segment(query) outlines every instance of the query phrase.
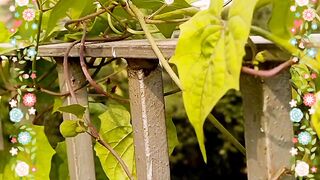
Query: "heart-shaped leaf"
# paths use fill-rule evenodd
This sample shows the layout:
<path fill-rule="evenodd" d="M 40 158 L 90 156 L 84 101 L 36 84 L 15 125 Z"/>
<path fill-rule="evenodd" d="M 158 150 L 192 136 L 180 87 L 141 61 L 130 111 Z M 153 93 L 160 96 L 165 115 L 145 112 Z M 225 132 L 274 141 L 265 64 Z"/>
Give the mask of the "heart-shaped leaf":
<path fill-rule="evenodd" d="M 245 45 L 249 34 L 253 11 L 257 0 L 242 1 L 238 0 L 234 0 L 230 8 L 227 21 L 221 19 L 221 13 L 223 5 L 223 0 L 211 1 L 211 5 L 209 9 L 198 13 L 187 22 L 180 26 L 181 34 L 177 45 L 175 54 L 171 60 L 177 66 L 183 89 L 183 98 L 186 111 L 191 123 L 194 126 L 204 160 L 206 161 L 206 153 L 204 145 L 204 140 L 203 125 L 207 116 L 218 101 L 229 89 L 239 89 L 239 81 L 242 58 L 245 53 Z"/>

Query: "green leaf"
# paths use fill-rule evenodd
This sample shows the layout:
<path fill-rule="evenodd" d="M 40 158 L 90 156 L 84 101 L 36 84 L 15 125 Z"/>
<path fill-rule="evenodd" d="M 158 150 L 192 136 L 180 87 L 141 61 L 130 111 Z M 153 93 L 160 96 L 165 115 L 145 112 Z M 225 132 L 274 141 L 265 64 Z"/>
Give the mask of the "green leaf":
<path fill-rule="evenodd" d="M 86 110 L 86 108 L 78 104 L 73 104 L 71 105 L 60 107 L 57 109 L 61 112 L 68 113 L 70 113 L 74 115 L 78 118 L 82 118 Z"/>
<path fill-rule="evenodd" d="M 111 145 L 127 165 L 131 173 L 135 175 L 135 162 L 134 155 L 133 136 L 132 127 L 130 123 L 130 115 L 128 111 L 124 107 L 120 105 L 108 105 L 108 106 L 105 112 L 98 117 L 101 119 L 101 127 L 99 132 L 104 140 Z M 120 164 L 108 150 L 100 144 L 96 143 L 95 147 L 94 147 L 98 157 L 105 172 L 109 179 L 128 179 Z"/>
<path fill-rule="evenodd" d="M 61 134 L 59 129 L 60 125 L 63 121 L 62 114 L 57 112 L 52 114 L 49 113 L 44 116 L 46 116 L 44 119 L 44 124 L 45 133 L 48 138 L 48 140 L 51 145 L 54 149 L 57 147 L 58 143 L 65 140 L 65 139 Z"/>
<path fill-rule="evenodd" d="M 289 39 L 291 36 L 291 32 L 290 34 L 289 28 L 292 27 L 294 16 L 294 12 L 293 14 L 290 10 L 291 2 L 289 1 L 285 1 L 273 0 L 273 6 L 272 15 L 269 22 L 269 28 L 271 32 L 275 35 L 280 37 L 284 39 Z"/>
<path fill-rule="evenodd" d="M 95 7 L 93 3 L 93 0 L 83 0 L 76 2 L 72 0 L 59 0 L 51 11 L 51 13 L 49 17 L 46 29 L 46 37 L 51 34 L 57 25 L 57 23 L 61 20 L 66 17 L 67 13 L 72 19 L 76 19 L 82 16 L 84 16 L 91 12 L 95 9 Z"/>
<path fill-rule="evenodd" d="M 53 108 L 52 113 L 53 114 L 58 111 L 59 111 L 59 108 L 63 106 L 63 102 L 61 97 L 55 97 L 54 100 Z"/>
<path fill-rule="evenodd" d="M 77 120 L 65 120 L 61 123 L 60 127 L 60 131 L 64 138 L 65 137 L 73 137 L 77 135 L 86 131 L 86 128 L 80 124 L 84 122 L 83 121 Z"/>
<path fill-rule="evenodd" d="M 168 149 L 169 155 L 171 155 L 174 149 L 179 143 L 179 141 L 177 135 L 176 128 L 172 120 L 172 118 L 167 118 L 166 121 L 167 133 L 168 145 Z"/>
<path fill-rule="evenodd" d="M 132 126 L 130 123 L 130 113 L 121 105 L 110 104 L 105 107 L 105 112 L 98 117 L 101 119 L 101 127 L 99 132 L 104 140 L 111 145 L 114 149 L 120 156 L 128 166 L 130 172 L 135 176 L 135 161 L 134 152 L 133 137 Z M 102 166 L 109 179 L 127 179 L 127 177 L 121 166 L 118 162 L 114 157 L 106 148 L 97 143 L 96 142 L 95 149 L 96 153 L 100 160 Z M 175 126 L 170 118 L 166 120 L 169 155 L 171 154 L 175 146 L 179 143 L 178 140 Z M 96 104 L 96 109 L 101 112 L 102 105 Z"/>
<path fill-rule="evenodd" d="M 9 30 L 8 30 L 3 22 L 0 22 L 0 43 L 8 42 L 10 37 L 10 33 Z"/>
<path fill-rule="evenodd" d="M 203 125 L 207 116 L 218 101 L 229 89 L 239 89 L 239 81 L 242 58 L 245 53 L 245 45 L 249 34 L 253 11 L 257 0 L 241 1 L 234 1 L 231 5 L 227 21 L 221 20 L 221 15 L 223 0 L 211 1 L 211 6 L 209 10 L 201 11 L 194 16 L 187 22 L 180 26 L 181 34 L 177 45 L 175 54 L 171 60 L 177 66 L 183 89 L 183 98 L 186 111 L 191 123 L 195 129 L 204 161 L 206 161 L 206 153 L 204 143 Z"/>
<path fill-rule="evenodd" d="M 318 138 L 320 138 L 320 102 L 317 102 L 316 106 L 313 108 L 315 108 L 315 112 L 316 113 L 312 114 L 311 120 L 313 127 L 315 130 L 317 134 Z M 316 95 L 316 97 L 319 97 L 319 91 Z M 316 141 L 316 137 L 314 141 L 314 145 Z"/>
<path fill-rule="evenodd" d="M 68 166 L 67 156 L 66 149 L 66 143 L 64 142 L 60 142 L 59 144 L 58 142 L 56 149 L 55 147 L 56 152 L 52 158 L 51 162 L 50 179 L 61 180 L 70 179 L 69 175 Z"/>

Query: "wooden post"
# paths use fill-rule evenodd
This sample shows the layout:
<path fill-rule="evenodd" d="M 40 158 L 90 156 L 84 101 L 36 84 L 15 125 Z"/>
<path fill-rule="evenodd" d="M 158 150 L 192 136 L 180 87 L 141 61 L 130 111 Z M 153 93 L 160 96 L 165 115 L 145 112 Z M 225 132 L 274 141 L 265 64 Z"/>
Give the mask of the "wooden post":
<path fill-rule="evenodd" d="M 161 70 L 158 66 L 158 61 L 145 60 L 141 59 L 137 60 L 129 60 L 128 61 L 129 66 L 128 70 L 129 88 L 131 112 L 134 134 L 135 156 L 136 161 L 137 177 L 138 180 L 170 180 L 170 175 L 168 149 L 166 132 L 164 102 L 162 78 Z"/>
<path fill-rule="evenodd" d="M 291 167 L 290 161 L 292 157 L 289 152 L 292 147 L 294 146 L 292 141 L 293 135 L 293 129 L 289 114 L 290 109 L 289 102 L 291 99 L 291 88 L 289 83 L 290 75 L 288 71 L 284 71 L 275 77 L 263 79 L 254 77 L 249 75 L 241 75 L 241 89 L 243 97 L 245 122 L 245 140 L 247 152 L 247 162 L 248 180 L 259 180 L 290 179 L 294 179 L 294 178 L 285 174 Z"/>
<path fill-rule="evenodd" d="M 83 133 L 71 138 L 66 138 L 67 147 L 68 163 L 69 172 L 71 180 L 95 180 L 95 168 L 93 154 L 93 150 L 91 136 L 85 133 Z M 79 63 L 79 58 L 69 58 L 69 72 L 72 83 L 73 88 L 75 89 L 81 86 L 86 80 L 82 72 L 81 67 Z M 66 83 L 61 59 L 57 60 L 57 67 L 61 92 L 68 92 L 67 84 Z M 75 92 L 78 103 L 83 106 L 88 107 L 88 99 L 86 87 Z M 77 101 L 69 96 L 64 100 L 64 105 L 68 105 L 75 104 Z M 69 120 L 76 119 L 73 115 L 65 113 L 64 112 L 63 117 L 65 120 Z M 88 121 L 89 119 L 89 113 L 87 109 L 85 116 Z"/>

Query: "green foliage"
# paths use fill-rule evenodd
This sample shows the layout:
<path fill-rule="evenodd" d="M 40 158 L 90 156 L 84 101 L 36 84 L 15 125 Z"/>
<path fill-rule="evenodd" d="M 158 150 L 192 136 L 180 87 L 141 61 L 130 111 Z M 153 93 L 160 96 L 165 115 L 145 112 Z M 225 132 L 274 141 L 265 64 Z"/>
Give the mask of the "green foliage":
<path fill-rule="evenodd" d="M 63 180 L 70 179 L 69 175 L 68 166 L 68 160 L 66 151 L 66 143 L 64 142 L 60 142 L 55 149 L 56 152 L 53 156 L 51 162 L 50 179 L 59 180 Z"/>
<path fill-rule="evenodd" d="M 168 146 L 168 150 L 169 156 L 171 155 L 175 148 L 179 143 L 179 141 L 177 135 L 176 128 L 171 118 L 167 118 L 166 121 L 167 132 Z"/>
<path fill-rule="evenodd" d="M 87 130 L 86 126 L 85 126 L 83 121 L 79 120 L 65 120 L 61 123 L 60 127 L 60 131 L 64 138 L 65 137 L 73 137 L 79 134 L 80 133 L 86 132 Z"/>
<path fill-rule="evenodd" d="M 43 118 L 44 122 L 43 121 L 44 129 L 45 133 L 52 148 L 56 149 L 57 146 L 59 142 L 61 142 L 65 140 L 65 138 L 61 135 L 59 127 L 63 120 L 62 114 L 57 112 L 52 114 L 49 112 L 46 114 L 45 114 Z"/>
<path fill-rule="evenodd" d="M 269 28 L 271 32 L 275 35 L 288 40 L 291 36 L 289 29 L 292 26 L 294 17 L 292 12 L 290 10 L 291 2 L 289 1 L 285 1 L 273 0 L 273 6 L 272 15 L 269 24 Z"/>
<path fill-rule="evenodd" d="M 134 175 L 135 173 L 135 167 L 134 152 L 133 139 L 132 128 L 130 122 L 130 115 L 128 111 L 124 107 L 120 105 L 108 105 L 105 112 L 98 117 L 101 119 L 101 127 L 99 132 L 104 140 L 111 145 L 114 149 L 124 161 L 128 167 L 130 172 Z M 96 153 L 99 158 L 103 168 L 107 175 L 109 179 L 126 179 L 127 177 L 121 166 L 114 156 L 101 145 L 96 142 L 95 149 Z"/>
<path fill-rule="evenodd" d="M 109 104 L 105 106 L 101 104 L 96 104 L 94 110 L 101 112 L 103 108 L 105 112 L 100 115 L 99 118 L 101 121 L 100 130 L 99 132 L 104 140 L 111 145 L 124 161 L 126 163 L 133 175 L 135 174 L 135 161 L 134 154 L 133 137 L 132 126 L 130 123 L 130 113 L 121 105 L 113 104 Z M 109 179 L 126 179 L 127 177 L 125 173 L 119 163 L 112 154 L 108 151 L 100 144 L 96 143 L 95 148 L 96 153 L 99 158 L 103 168 L 107 175 Z M 178 140 L 175 127 L 171 119 L 167 119 L 166 122 L 167 127 L 168 149 L 170 155 L 178 143 Z"/>
<path fill-rule="evenodd" d="M 195 129 L 204 160 L 206 161 L 206 153 L 204 143 L 203 125 L 207 116 L 218 101 L 230 88 L 239 89 L 239 82 L 240 70 L 242 63 L 242 58 L 245 53 L 244 48 L 249 34 L 252 15 L 256 1 L 254 0 L 249 2 L 241 1 L 235 1 L 230 9 L 227 23 L 222 21 L 221 16 L 223 1 L 216 1 L 212 2 L 210 9 L 205 11 L 200 12 L 194 16 L 187 22 L 180 26 L 181 31 L 181 35 L 178 42 L 175 54 L 170 61 L 176 64 L 183 87 L 183 95 L 184 103 L 188 117 Z M 184 51 L 188 48 L 188 52 Z"/>
<path fill-rule="evenodd" d="M 46 36 L 49 36 L 54 30 L 56 26 L 57 28 L 57 23 L 68 15 L 72 18 L 75 19 L 86 15 L 92 12 L 96 9 L 94 5 L 93 0 L 81 0 L 81 2 L 76 2 L 72 0 L 59 0 L 55 5 L 50 14 L 47 25 L 46 30 Z M 60 28 L 56 30 L 60 31 Z"/>
<path fill-rule="evenodd" d="M 58 108 L 59 111 L 62 112 L 69 113 L 74 115 L 78 118 L 80 118 L 78 119 L 82 118 L 86 110 L 86 108 L 78 104 L 71 104 L 73 105 L 63 106 Z"/>
<path fill-rule="evenodd" d="M 10 34 L 8 30 L 4 24 L 5 23 L 0 22 L 0 35 L 1 33 L 0 39 L 0 43 L 7 42 L 9 40 Z"/>

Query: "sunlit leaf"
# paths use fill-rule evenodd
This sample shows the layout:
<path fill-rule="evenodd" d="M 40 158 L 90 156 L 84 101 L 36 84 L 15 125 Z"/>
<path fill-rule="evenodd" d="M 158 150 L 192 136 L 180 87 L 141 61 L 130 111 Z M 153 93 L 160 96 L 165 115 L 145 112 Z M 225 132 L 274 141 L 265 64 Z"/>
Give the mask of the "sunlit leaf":
<path fill-rule="evenodd" d="M 65 120 L 61 123 L 60 127 L 60 131 L 64 138 L 65 137 L 73 137 L 77 135 L 86 131 L 86 128 L 82 125 L 83 121 L 77 120 Z"/>
<path fill-rule="evenodd" d="M 285 39 L 289 39 L 291 36 L 291 32 L 290 34 L 289 28 L 291 28 L 293 23 L 294 15 L 295 14 L 290 11 L 291 2 L 289 1 L 285 1 L 273 0 L 273 7 L 272 14 L 271 18 L 269 22 L 269 28 L 272 33 L 277 36 L 281 37 Z"/>
<path fill-rule="evenodd" d="M 71 105 L 60 107 L 57 109 L 61 112 L 68 113 L 70 113 L 78 117 L 78 118 L 82 118 L 86 110 L 86 108 L 78 104 L 73 104 Z"/>
<path fill-rule="evenodd" d="M 50 35 L 54 29 L 57 25 L 57 23 L 67 16 L 68 11 L 69 13 L 69 17 L 70 15 L 72 19 L 76 19 L 80 17 L 80 16 L 84 16 L 91 12 L 95 7 L 93 4 L 93 0 L 83 0 L 79 1 L 67 0 L 59 0 L 51 11 L 51 13 L 48 19 L 47 27 L 45 28 L 46 32 L 46 36 Z"/>
<path fill-rule="evenodd" d="M 3 22 L 0 22 L 0 43 L 8 42 L 10 37 L 10 33 L 9 31 Z"/>
<path fill-rule="evenodd" d="M 106 112 L 100 115 L 101 123 L 100 133 L 105 141 L 110 144 L 128 166 L 129 170 L 132 174 L 135 174 L 135 162 L 134 155 L 133 136 L 132 127 L 130 123 L 130 115 L 128 111 L 123 107 L 119 105 L 109 105 L 106 110 Z M 95 148 L 96 153 L 99 158 L 103 168 L 109 179 L 128 179 L 120 164 L 110 152 L 104 147 L 98 143 L 96 143 Z"/>
<path fill-rule="evenodd" d="M 105 112 L 99 116 L 101 123 L 100 133 L 105 141 L 111 145 L 117 152 L 127 165 L 131 173 L 135 175 L 135 161 L 134 152 L 133 137 L 132 126 L 130 123 L 130 115 L 128 111 L 123 106 L 111 104 L 107 106 L 100 104 L 94 103 L 93 107 L 93 111 L 100 112 L 104 109 Z M 97 143 L 96 142 L 95 148 L 97 155 L 99 158 L 103 168 L 107 175 L 109 179 L 126 179 L 127 177 L 121 166 L 111 153 L 104 147 Z M 169 154 L 171 154 L 178 143 L 178 140 L 175 126 L 169 117 L 166 121 Z"/>
<path fill-rule="evenodd" d="M 257 0 L 243 1 L 234 1 L 230 8 L 228 20 L 224 22 L 221 18 L 221 13 L 223 4 L 222 0 L 217 1 L 211 1 L 210 9 L 202 11 L 197 14 L 188 21 L 180 26 L 181 34 L 177 45 L 175 54 L 170 61 L 177 65 L 177 66 L 183 89 L 183 98 L 186 111 L 190 121 L 194 126 L 204 160 L 206 161 L 206 153 L 204 143 L 203 125 L 207 116 L 218 101 L 229 89 L 239 89 L 239 82 L 240 70 L 242 62 L 242 58 L 245 53 L 244 47 L 248 38 L 249 34 L 252 16 L 255 5 Z"/>

